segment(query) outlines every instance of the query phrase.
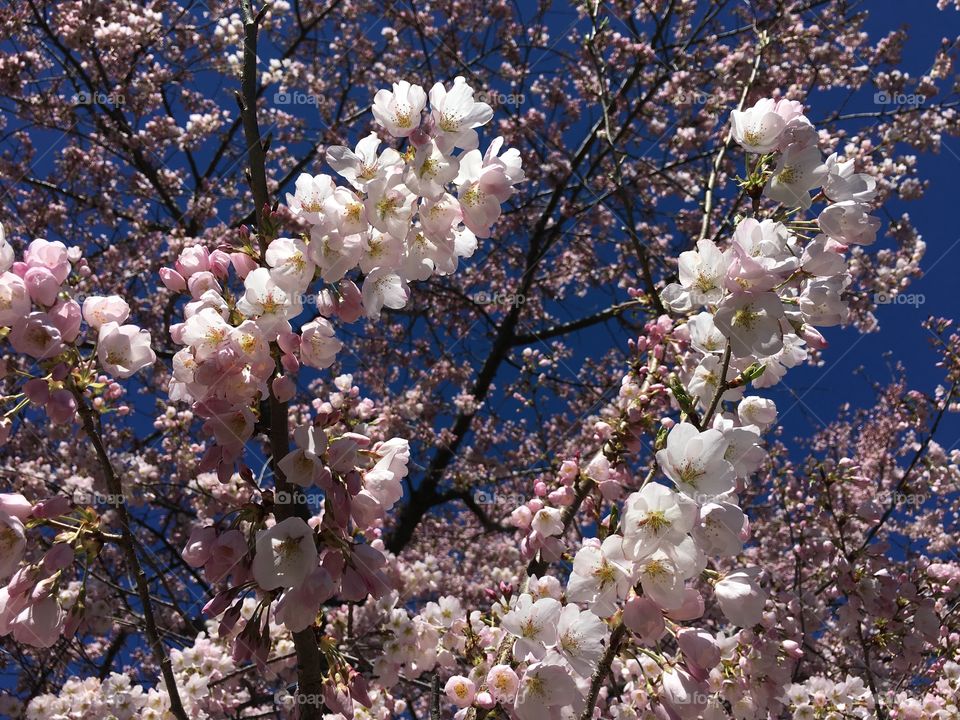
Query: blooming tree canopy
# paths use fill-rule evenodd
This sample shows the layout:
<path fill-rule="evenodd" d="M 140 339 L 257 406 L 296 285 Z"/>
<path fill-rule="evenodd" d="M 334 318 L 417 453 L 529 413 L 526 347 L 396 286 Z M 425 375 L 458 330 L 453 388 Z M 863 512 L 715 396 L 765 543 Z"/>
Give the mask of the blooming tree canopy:
<path fill-rule="evenodd" d="M 896 68 L 903 30 L 871 41 L 861 13 L 840 2 L 572 3 L 559 29 L 548 3 L 315 3 L 27 2 L 0 8 L 0 129 L 0 334 L 4 413 L 0 422 L 0 636 L 6 680 L 0 715 L 30 719 L 417 718 L 471 720 L 957 718 L 960 693 L 960 562 L 957 557 L 960 451 L 941 436 L 960 392 L 960 338 L 947 318 L 922 323 L 938 358 L 932 390 L 915 389 L 899 374 L 865 409 L 848 405 L 810 437 L 794 440 L 784 424 L 791 372 L 823 371 L 859 334 L 878 330 L 877 305 L 919 276 L 925 243 L 898 203 L 924 195 L 916 157 L 959 131 L 951 42 L 934 51 L 929 72 L 914 79 Z M 922 99 L 860 114 L 838 109 L 834 89 Z"/>

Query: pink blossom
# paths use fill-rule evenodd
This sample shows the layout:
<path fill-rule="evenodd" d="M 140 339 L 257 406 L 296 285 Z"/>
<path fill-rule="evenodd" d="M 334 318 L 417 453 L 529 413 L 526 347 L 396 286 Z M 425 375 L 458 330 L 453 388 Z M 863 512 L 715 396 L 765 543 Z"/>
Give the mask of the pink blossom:
<path fill-rule="evenodd" d="M 444 691 L 448 699 L 458 707 L 462 708 L 467 707 L 473 703 L 476 692 L 476 688 L 475 683 L 468 678 L 463 676 L 455 675 L 448 679 L 444 687 Z"/>
<path fill-rule="evenodd" d="M 310 574 L 316 565 L 318 556 L 312 530 L 301 518 L 291 517 L 258 534 L 252 568 L 253 576 L 259 586 L 267 590 L 279 587 L 295 588 Z"/>
<path fill-rule="evenodd" d="M 156 361 L 156 356 L 151 347 L 150 333 L 134 325 L 120 325 L 116 322 L 110 321 L 100 326 L 97 350 L 101 365 L 110 374 L 120 378 L 128 378 L 141 369 L 153 365 Z"/>

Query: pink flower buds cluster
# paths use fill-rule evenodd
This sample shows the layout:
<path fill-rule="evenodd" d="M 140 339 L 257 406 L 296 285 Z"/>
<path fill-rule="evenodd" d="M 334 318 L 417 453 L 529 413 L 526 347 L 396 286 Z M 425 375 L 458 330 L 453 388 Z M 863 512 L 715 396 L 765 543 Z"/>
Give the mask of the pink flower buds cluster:
<path fill-rule="evenodd" d="M 6 585 L 0 589 L 0 636 L 12 635 L 17 642 L 36 647 L 51 647 L 63 634 L 73 635 L 82 619 L 83 603 L 76 603 L 68 613 L 62 606 L 59 594 L 66 584 L 62 572 L 73 564 L 74 550 L 70 542 L 55 542 L 45 553 L 39 562 L 21 566 L 27 543 L 24 524 L 29 520 L 40 520 L 57 516 L 69 510 L 69 502 L 62 496 L 34 506 L 21 494 L 0 494 L 0 581 L 9 579 Z"/>
<path fill-rule="evenodd" d="M 24 402 L 44 410 L 51 423 L 62 424 L 72 422 L 76 416 L 76 400 L 67 380 L 73 370 L 82 369 L 84 381 L 95 380 L 94 365 L 114 378 L 125 379 L 156 362 L 149 332 L 126 322 L 131 309 L 120 296 L 87 296 L 80 305 L 79 297 L 68 280 L 81 259 L 78 249 L 69 249 L 62 243 L 38 238 L 28 244 L 21 261 L 16 261 L 14 252 L 0 225 L 0 324 L 11 349 L 28 360 L 27 375 L 31 377 L 22 387 Z M 123 393 L 118 385 L 110 384 L 105 393 L 107 399 L 116 399 Z M 5 418 L 0 425 L 0 438 L 6 440 L 11 428 L 9 418 Z M 93 345 L 95 351 L 86 357 L 81 351 L 88 343 Z M 80 382 L 81 390 L 86 389 L 87 382 Z"/>

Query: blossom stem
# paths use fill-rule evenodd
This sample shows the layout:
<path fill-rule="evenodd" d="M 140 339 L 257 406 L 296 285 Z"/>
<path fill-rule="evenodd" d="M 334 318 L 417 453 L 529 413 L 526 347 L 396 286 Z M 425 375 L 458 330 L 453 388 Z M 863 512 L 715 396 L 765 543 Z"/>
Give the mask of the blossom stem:
<path fill-rule="evenodd" d="M 124 502 L 118 502 L 115 509 L 121 526 L 121 534 L 119 540 L 128 568 L 134 577 L 138 596 L 141 602 L 147 639 L 153 653 L 155 661 L 159 664 L 170 701 L 170 712 L 179 720 L 188 720 L 179 693 L 170 660 L 159 634 L 145 573 L 136 554 L 136 540 L 130 527 L 130 517 Z M 108 491 L 113 496 L 123 498 L 122 482 L 115 472 L 101 437 L 94 422 L 93 413 L 81 391 L 73 384 L 70 389 L 74 395 L 85 432 L 93 445 L 103 472 Z"/>
<path fill-rule="evenodd" d="M 728 132 L 719 150 L 712 166 L 705 189 L 703 216 L 699 240 L 705 239 L 709 233 L 714 199 L 714 192 L 720 169 L 727 151 L 733 138 L 733 132 L 732 127 Z M 758 40 L 758 46 L 754 57 L 750 75 L 743 88 L 737 110 L 742 111 L 750 91 L 757 78 L 764 48 L 766 47 L 767 41 L 762 35 Z"/>
<path fill-rule="evenodd" d="M 585 706 L 580 716 L 580 720 L 591 720 L 598 697 L 601 684 L 609 671 L 613 661 L 619 651 L 621 643 L 626 635 L 627 629 L 622 620 L 618 620 L 616 625 L 610 636 L 608 646 L 591 679 L 590 687 Z"/>
<path fill-rule="evenodd" d="M 708 428 L 711 420 L 716 410 L 723 395 L 730 386 L 727 380 L 727 375 L 729 368 L 732 353 L 730 343 L 728 342 L 725 349 L 723 358 L 719 384 L 708 409 L 701 421 L 701 425 L 703 429 Z"/>

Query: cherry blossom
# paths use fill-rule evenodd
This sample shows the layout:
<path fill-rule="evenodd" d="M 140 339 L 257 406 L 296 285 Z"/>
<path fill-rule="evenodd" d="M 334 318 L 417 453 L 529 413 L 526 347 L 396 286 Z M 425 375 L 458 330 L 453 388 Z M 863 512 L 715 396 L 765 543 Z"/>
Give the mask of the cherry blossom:
<path fill-rule="evenodd" d="M 309 576 L 317 562 L 317 552 L 312 529 L 300 518 L 292 517 L 279 522 L 272 527 L 258 534 L 256 541 L 257 550 L 252 567 L 253 576 L 260 587 L 268 590 L 280 587 L 295 588 Z"/>
<path fill-rule="evenodd" d="M 374 97 L 372 111 L 378 123 L 386 129 L 393 137 L 407 137 L 418 127 L 421 113 L 425 106 L 427 97 L 422 87 L 410 84 L 406 79 L 393 84 L 393 90 L 379 90 Z"/>
<path fill-rule="evenodd" d="M 679 423 L 673 427 L 668 435 L 666 448 L 657 453 L 657 461 L 664 474 L 677 485 L 678 489 L 696 499 L 719 495 L 733 488 L 733 468 L 724 456 L 729 444 L 720 431 L 709 429 L 702 432 L 690 423 Z"/>
<path fill-rule="evenodd" d="M 0 16 L 11 39 L 0 53 L 7 85 L 1 157 L 5 198 L 0 253 L 3 484 L 0 499 L 0 632 L 11 693 L 0 698 L 0 716 L 16 718 L 396 718 L 606 718 L 953 717 L 960 688 L 955 530 L 960 453 L 949 440 L 960 384 L 960 337 L 949 319 L 918 320 L 935 362 L 917 379 L 900 365 L 864 393 L 818 399 L 802 439 L 793 431 L 806 397 L 792 378 L 815 387 L 856 345 L 858 333 L 882 331 L 893 309 L 877 307 L 920 277 L 933 200 L 925 163 L 960 132 L 950 37 L 908 75 L 901 50 L 922 50 L 904 28 L 878 34 L 866 10 L 831 1 L 813 8 L 767 7 L 760 19 L 675 3 L 664 13 L 643 3 L 584 3 L 561 26 L 516 4 L 389 8 L 364 0 L 320 8 L 304 5 L 7 4 Z"/>
<path fill-rule="evenodd" d="M 546 646 L 554 644 L 557 640 L 558 622 L 562 609 L 561 604 L 554 598 L 546 597 L 535 600 L 528 594 L 519 595 L 515 606 L 502 618 L 501 624 L 504 629 L 517 638 L 513 645 L 513 653 L 516 658 L 521 660 L 528 656 L 540 659 L 545 655 Z"/>
<path fill-rule="evenodd" d="M 580 696 L 573 679 L 562 666 L 540 663 L 536 663 L 527 667 L 521 681 L 514 708 L 517 715 L 521 720 L 547 720 L 555 715 L 555 710 L 574 704 Z"/>
<path fill-rule="evenodd" d="M 113 320 L 100 325 L 97 350 L 100 363 L 107 372 L 120 378 L 127 378 L 143 368 L 153 365 L 156 361 L 156 355 L 151 347 L 150 333 L 134 325 L 120 325 Z"/>
<path fill-rule="evenodd" d="M 760 154 L 766 153 L 777 148 L 781 134 L 786 126 L 786 119 L 776 112 L 776 102 L 772 99 L 767 98 L 759 101 L 752 107 L 744 111 L 732 111 L 731 118 L 733 138 L 747 151 Z"/>

